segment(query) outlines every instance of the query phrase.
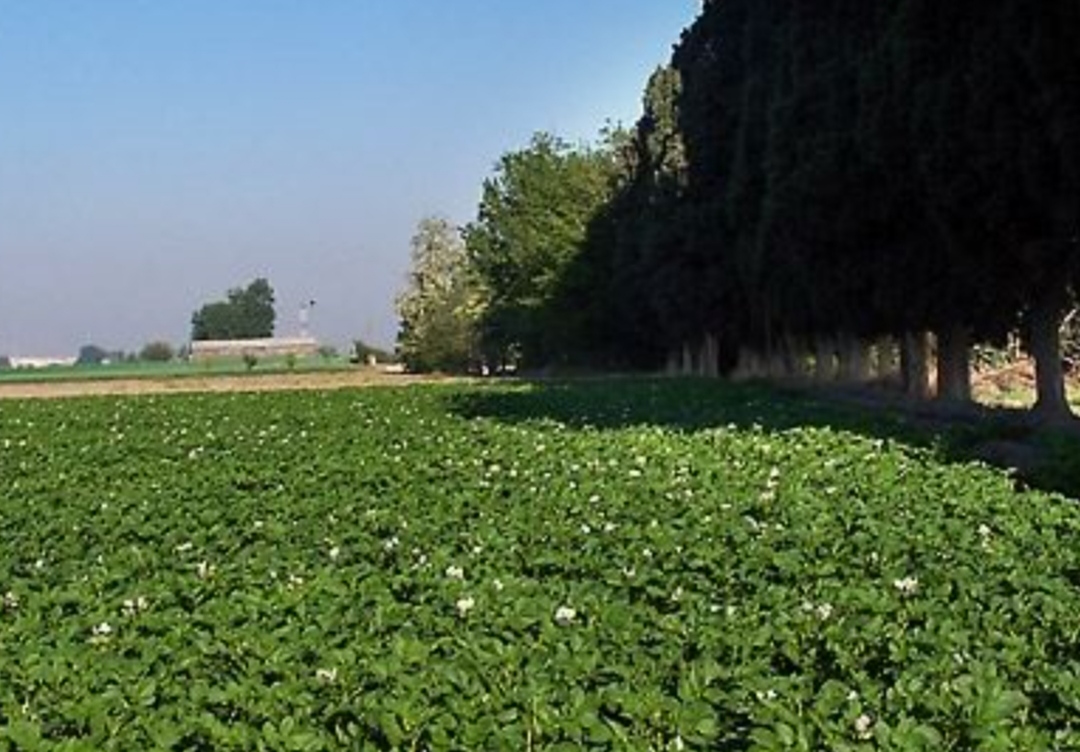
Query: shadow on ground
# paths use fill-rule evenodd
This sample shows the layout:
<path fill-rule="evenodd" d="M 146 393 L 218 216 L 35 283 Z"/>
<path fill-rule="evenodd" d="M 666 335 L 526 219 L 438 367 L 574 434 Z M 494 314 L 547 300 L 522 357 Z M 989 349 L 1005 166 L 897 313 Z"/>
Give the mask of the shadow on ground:
<path fill-rule="evenodd" d="M 451 411 L 468 418 L 487 418 L 509 423 L 552 421 L 578 429 L 613 430 L 650 425 L 691 432 L 720 426 L 753 427 L 779 432 L 801 427 L 826 427 L 930 449 L 947 462 L 981 461 L 1011 471 L 1019 488 L 1039 488 L 1080 498 L 1080 434 L 1075 430 L 1049 429 L 1034 425 L 1024 410 L 977 407 L 959 408 L 908 402 L 884 392 L 869 390 L 823 392 L 755 384 L 737 384 L 701 379 L 644 378 L 530 382 L 520 385 L 456 391 L 448 396 Z"/>

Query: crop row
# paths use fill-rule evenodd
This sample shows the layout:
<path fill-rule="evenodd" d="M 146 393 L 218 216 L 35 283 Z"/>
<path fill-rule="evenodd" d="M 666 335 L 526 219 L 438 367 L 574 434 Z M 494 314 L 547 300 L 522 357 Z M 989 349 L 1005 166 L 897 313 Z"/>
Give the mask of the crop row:
<path fill-rule="evenodd" d="M 979 465 L 945 465 L 930 452 L 832 426 L 804 407 L 747 389 L 677 382 L 632 381 L 564 387 L 424 387 L 317 393 L 156 397 L 0 403 L 0 749 L 836 749 L 1080 749 L 1080 513 L 1062 496 L 1015 492 L 1007 476 Z"/>

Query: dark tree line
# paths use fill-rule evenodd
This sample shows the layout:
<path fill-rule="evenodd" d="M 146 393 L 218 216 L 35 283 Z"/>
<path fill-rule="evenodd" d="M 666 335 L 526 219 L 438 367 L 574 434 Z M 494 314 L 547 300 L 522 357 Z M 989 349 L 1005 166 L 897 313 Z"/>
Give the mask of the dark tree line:
<path fill-rule="evenodd" d="M 660 347 L 676 366 L 710 374 L 738 367 L 753 373 L 815 368 L 819 377 L 861 377 L 874 359 L 903 360 L 910 390 L 925 393 L 926 333 L 936 335 L 940 396 L 970 398 L 969 354 L 973 342 L 997 342 L 1019 328 L 1038 366 L 1038 409 L 1051 417 L 1067 412 L 1057 331 L 1080 281 L 1077 173 L 1078 111 L 1080 4 L 1058 0 L 1032 4 L 1020 0 L 944 3 L 923 0 L 784 2 L 777 0 L 711 0 L 677 45 L 670 65 L 655 73 L 646 90 L 644 114 L 632 135 L 628 178 L 604 215 L 597 217 L 592 239 L 602 247 L 582 251 L 610 268 L 616 306 L 637 322 L 631 331 L 608 331 L 625 356 L 657 360 Z"/>
<path fill-rule="evenodd" d="M 710 0 L 645 87 L 643 116 L 632 130 L 609 132 L 598 146 L 574 148 L 545 135 L 501 160 L 465 237 L 470 278 L 476 282 L 476 339 L 486 361 L 656 367 L 712 375 L 737 371 L 751 375 L 799 374 L 824 379 L 862 380 L 875 373 L 898 374 L 912 396 L 930 396 L 930 355 L 936 352 L 937 394 L 944 399 L 970 400 L 970 352 L 975 343 L 999 343 L 1018 330 L 1037 364 L 1038 411 L 1050 418 L 1068 415 L 1058 330 L 1080 287 L 1080 194 L 1078 190 L 1080 4 L 1073 0 L 958 0 L 948 3 L 931 0 Z"/>

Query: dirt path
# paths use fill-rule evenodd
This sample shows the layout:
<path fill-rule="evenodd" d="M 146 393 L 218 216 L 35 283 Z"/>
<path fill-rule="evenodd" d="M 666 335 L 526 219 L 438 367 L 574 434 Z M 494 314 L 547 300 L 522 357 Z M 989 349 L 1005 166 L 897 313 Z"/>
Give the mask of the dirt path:
<path fill-rule="evenodd" d="M 422 377 L 362 369 L 351 371 L 324 373 L 200 376 L 161 378 L 126 378 L 91 380 L 49 381 L 26 383 L 0 383 L 0 399 L 31 399 L 94 396 L 185 393 L 256 392 L 290 390 L 319 390 L 374 386 L 385 386 L 445 380 L 435 377 Z"/>

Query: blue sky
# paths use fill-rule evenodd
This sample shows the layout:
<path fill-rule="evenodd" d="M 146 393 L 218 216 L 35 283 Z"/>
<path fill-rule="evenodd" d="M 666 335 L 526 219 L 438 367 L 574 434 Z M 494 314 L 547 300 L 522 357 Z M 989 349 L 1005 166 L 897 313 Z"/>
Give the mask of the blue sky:
<path fill-rule="evenodd" d="M 608 119 L 629 124 L 637 117 L 644 82 L 696 15 L 698 0 L 74 0 L 0 0 L 0 354 L 72 354 L 83 343 L 134 350 L 151 339 L 186 340 L 192 310 L 256 276 L 267 276 L 278 292 L 278 334 L 295 333 L 299 303 L 314 297 L 313 330 L 325 340 L 343 346 L 357 336 L 389 346 L 397 329 L 392 300 L 403 284 L 412 233 L 420 217 L 437 212 L 463 224 L 473 217 L 482 181 L 502 152 L 525 145 L 533 131 L 548 130 L 571 140 L 591 139 Z"/>

